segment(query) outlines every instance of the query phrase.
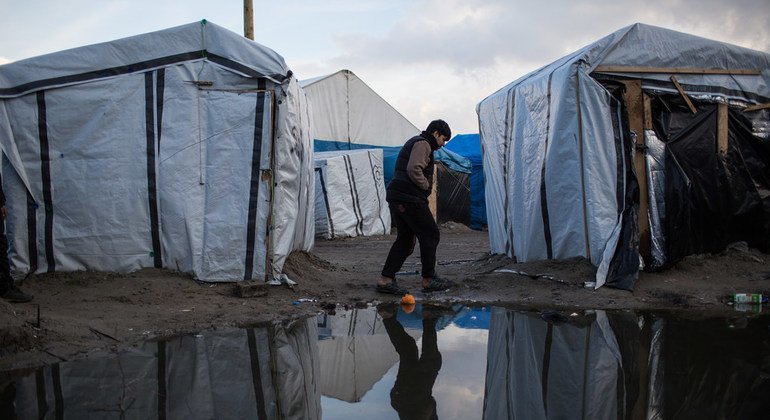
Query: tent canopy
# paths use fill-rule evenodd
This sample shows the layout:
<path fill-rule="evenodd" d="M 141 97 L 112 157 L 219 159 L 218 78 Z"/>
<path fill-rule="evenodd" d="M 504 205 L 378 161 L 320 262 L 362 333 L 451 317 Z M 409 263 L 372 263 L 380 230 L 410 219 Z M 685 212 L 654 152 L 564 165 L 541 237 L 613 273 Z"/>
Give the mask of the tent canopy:
<path fill-rule="evenodd" d="M 632 288 L 638 272 L 639 251 L 634 232 L 638 227 L 638 184 L 633 172 L 634 137 L 626 125 L 624 105 L 602 81 L 609 79 L 633 79 L 641 81 L 641 90 L 679 94 L 670 77 L 674 72 L 684 92 L 695 99 L 742 105 L 770 102 L 770 55 L 756 51 L 644 24 L 635 24 L 619 30 L 575 52 L 518 79 L 483 100 L 477 107 L 480 123 L 480 136 L 483 148 L 490 244 L 493 252 L 504 253 L 523 261 L 551 258 L 586 257 L 597 267 L 597 288 L 605 283 L 627 289 Z"/>

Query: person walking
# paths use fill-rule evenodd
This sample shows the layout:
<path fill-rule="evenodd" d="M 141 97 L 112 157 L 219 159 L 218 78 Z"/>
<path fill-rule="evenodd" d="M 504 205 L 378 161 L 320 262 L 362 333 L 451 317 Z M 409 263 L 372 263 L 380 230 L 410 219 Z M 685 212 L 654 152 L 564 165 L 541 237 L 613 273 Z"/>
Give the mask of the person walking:
<path fill-rule="evenodd" d="M 5 232 L 5 220 L 7 216 L 7 210 L 5 204 L 5 196 L 2 187 L 2 182 L 0 182 L 0 213 L 2 217 L 0 221 L 0 297 L 12 303 L 24 303 L 32 300 L 33 296 L 25 293 L 15 286 L 13 277 L 11 276 L 8 255 L 8 244 Z"/>
<path fill-rule="evenodd" d="M 441 148 L 451 137 L 451 129 L 445 121 L 439 119 L 431 122 L 425 131 L 405 142 L 397 157 L 394 175 L 386 190 L 386 199 L 397 230 L 397 236 L 390 249 L 376 287 L 377 292 L 399 295 L 408 294 L 408 290 L 399 286 L 396 279 L 396 274 L 401 268 L 407 257 L 413 253 L 416 241 L 419 241 L 422 270 L 422 289 L 424 293 L 447 290 L 453 285 L 450 281 L 437 277 L 435 272 L 436 252 L 440 239 L 440 232 L 428 205 L 428 199 L 432 191 L 434 168 L 434 152 Z"/>

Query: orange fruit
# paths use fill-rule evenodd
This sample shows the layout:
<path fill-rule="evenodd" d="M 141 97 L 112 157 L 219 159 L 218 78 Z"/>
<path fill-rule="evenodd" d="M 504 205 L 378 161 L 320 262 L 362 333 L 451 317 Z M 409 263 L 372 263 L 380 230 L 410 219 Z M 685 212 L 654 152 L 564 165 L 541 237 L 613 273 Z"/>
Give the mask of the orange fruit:
<path fill-rule="evenodd" d="M 413 305 L 415 304 L 415 300 L 414 297 L 410 294 L 405 294 L 402 298 L 401 303 L 407 305 Z"/>

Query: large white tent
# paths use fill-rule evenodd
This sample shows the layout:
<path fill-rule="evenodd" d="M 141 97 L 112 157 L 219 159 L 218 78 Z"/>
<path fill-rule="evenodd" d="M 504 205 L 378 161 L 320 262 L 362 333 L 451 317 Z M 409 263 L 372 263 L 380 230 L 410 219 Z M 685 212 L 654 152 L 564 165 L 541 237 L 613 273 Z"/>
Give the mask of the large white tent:
<path fill-rule="evenodd" d="M 417 134 L 421 131 L 350 70 L 341 70 L 332 74 L 305 80 L 300 82 L 313 106 L 313 121 L 312 125 L 316 151 L 337 150 L 349 150 L 362 148 L 381 147 L 401 147 L 406 140 Z"/>
<path fill-rule="evenodd" d="M 760 138 L 767 136 L 768 112 L 759 105 L 770 102 L 770 58 L 768 54 L 657 27 L 636 24 L 620 30 L 515 81 L 484 99 L 477 107 L 484 158 L 485 189 L 491 250 L 523 261 L 583 256 L 597 266 L 596 287 L 606 284 L 631 290 L 637 278 L 641 254 L 648 268 L 664 267 L 687 253 L 716 252 L 730 240 L 747 240 L 753 246 L 767 248 L 770 235 L 770 187 L 763 173 L 770 157 Z M 703 135 L 687 138 L 689 128 L 708 123 L 717 127 Z M 668 163 L 665 173 L 655 171 L 655 149 L 661 149 Z M 674 101 L 696 101 L 692 109 L 670 106 Z M 701 149 L 700 155 L 692 153 L 693 147 Z"/>
<path fill-rule="evenodd" d="M 305 95 L 281 56 L 267 48 L 205 20 L 160 31 L 54 53 L 0 66 L 0 147 L 3 153 L 2 180 L 9 207 L 8 229 L 13 268 L 24 273 L 81 270 L 129 271 L 145 267 L 164 267 L 192 273 L 200 280 L 219 281 L 280 278 L 285 259 L 292 250 L 309 250 L 313 244 L 313 157 L 309 110 Z"/>

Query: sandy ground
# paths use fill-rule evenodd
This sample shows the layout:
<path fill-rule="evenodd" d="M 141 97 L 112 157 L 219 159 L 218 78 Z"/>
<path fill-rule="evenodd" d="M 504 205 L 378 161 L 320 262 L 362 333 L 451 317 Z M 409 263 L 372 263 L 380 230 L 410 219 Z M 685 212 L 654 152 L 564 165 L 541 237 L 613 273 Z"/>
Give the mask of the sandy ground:
<path fill-rule="evenodd" d="M 290 289 L 285 286 L 271 286 L 266 297 L 236 297 L 234 284 L 196 282 L 190 276 L 163 270 L 147 269 L 128 274 L 84 272 L 37 275 L 24 280 L 22 288 L 36 296 L 32 303 L 12 305 L 0 300 L 0 372 L 23 369 L 120 350 L 145 340 L 213 329 L 250 325 L 315 313 L 340 305 L 360 306 L 399 299 L 394 296 L 378 294 L 373 287 L 394 236 L 318 241 L 312 253 L 294 253 L 286 263 L 285 272 L 299 284 Z M 502 256 L 489 254 L 487 233 L 471 230 L 461 225 L 442 225 L 442 239 L 438 254 L 438 273 L 458 283 L 451 291 L 425 295 L 419 292 L 419 250 L 408 259 L 399 278 L 400 284 L 412 290 L 417 300 L 567 311 L 598 309 L 629 310 L 675 310 L 698 316 L 751 316 L 726 304 L 726 297 L 734 292 L 770 293 L 770 256 L 737 243 L 718 255 L 699 255 L 690 257 L 663 273 L 642 273 L 633 292 L 604 287 L 596 290 L 586 288 L 583 283 L 594 280 L 595 268 L 583 259 L 516 263 Z M 496 273 L 501 268 L 528 274 Z"/>

